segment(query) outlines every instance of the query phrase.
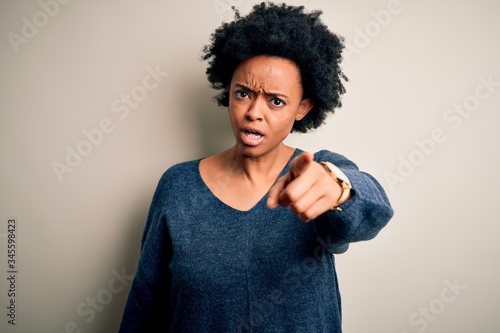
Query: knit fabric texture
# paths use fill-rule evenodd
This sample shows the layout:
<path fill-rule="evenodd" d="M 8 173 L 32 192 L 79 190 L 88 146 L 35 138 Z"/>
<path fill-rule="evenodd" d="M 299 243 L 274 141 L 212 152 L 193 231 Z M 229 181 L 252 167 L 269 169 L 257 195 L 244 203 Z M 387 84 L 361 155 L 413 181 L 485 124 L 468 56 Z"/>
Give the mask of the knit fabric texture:
<path fill-rule="evenodd" d="M 314 154 L 314 161 L 329 161 L 341 169 L 348 177 L 353 187 L 352 197 L 341 206 L 342 211 L 329 211 L 305 224 L 285 206 L 271 210 L 266 207 L 267 194 L 249 211 L 241 211 L 228 206 L 216 197 L 205 184 L 199 173 L 199 160 L 180 163 L 168 169 L 160 180 L 152 201 L 142 240 L 140 259 L 122 319 L 120 333 L 168 332 L 199 333 L 217 332 L 292 333 L 341 333 L 341 304 L 334 255 L 345 252 L 351 242 L 371 239 L 382 229 L 394 214 L 384 190 L 372 176 L 359 170 L 355 164 L 339 154 L 323 150 Z M 280 176 L 288 172 L 290 161 L 303 151 L 297 148 Z"/>

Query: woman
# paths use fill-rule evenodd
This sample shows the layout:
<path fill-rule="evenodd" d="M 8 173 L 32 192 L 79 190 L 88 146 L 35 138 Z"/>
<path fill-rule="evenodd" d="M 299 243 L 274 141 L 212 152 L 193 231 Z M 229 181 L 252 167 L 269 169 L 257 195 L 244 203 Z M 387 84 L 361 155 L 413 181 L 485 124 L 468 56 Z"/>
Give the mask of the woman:
<path fill-rule="evenodd" d="M 234 147 L 215 155 L 175 165 L 163 175 L 153 198 L 142 242 L 141 256 L 119 332 L 341 332 L 341 307 L 333 254 L 345 252 L 349 243 L 373 238 L 392 216 L 393 212 L 383 189 L 370 175 L 359 171 L 355 164 L 340 155 L 324 150 L 312 154 L 285 145 L 283 141 L 291 131 L 306 132 L 322 124 L 327 114 L 341 105 L 339 98 L 344 91 L 341 79 L 346 79 L 339 67 L 343 45 L 341 39 L 329 31 L 319 18 L 320 12 L 305 13 L 303 8 L 261 3 L 249 14 L 219 28 L 213 33 L 211 44 L 204 49 L 204 59 L 210 63 L 207 72 L 212 87 L 221 91 L 217 97 L 219 104 L 228 107 L 230 121 L 235 138 Z"/>

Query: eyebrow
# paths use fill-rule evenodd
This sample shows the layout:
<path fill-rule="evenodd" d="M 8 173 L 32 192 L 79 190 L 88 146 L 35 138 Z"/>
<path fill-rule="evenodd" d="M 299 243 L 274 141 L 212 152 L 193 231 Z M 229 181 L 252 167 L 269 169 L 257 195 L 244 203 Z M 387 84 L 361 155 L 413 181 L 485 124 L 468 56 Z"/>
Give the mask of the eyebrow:
<path fill-rule="evenodd" d="M 275 97 L 279 97 L 288 98 L 288 96 L 284 94 L 280 93 L 271 92 L 267 92 L 264 90 L 263 90 L 266 95 Z M 234 85 L 246 91 L 254 93 L 255 91 L 253 90 L 249 87 L 242 84 L 236 83 Z"/>

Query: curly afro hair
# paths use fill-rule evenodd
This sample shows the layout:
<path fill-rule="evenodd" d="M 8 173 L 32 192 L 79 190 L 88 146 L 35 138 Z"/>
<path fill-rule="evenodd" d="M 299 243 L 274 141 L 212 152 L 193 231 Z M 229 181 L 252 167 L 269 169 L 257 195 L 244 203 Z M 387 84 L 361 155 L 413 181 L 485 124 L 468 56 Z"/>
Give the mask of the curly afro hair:
<path fill-rule="evenodd" d="M 246 16 L 242 17 L 235 8 L 235 20 L 229 23 L 225 23 L 214 31 L 211 37 L 211 44 L 204 47 L 202 59 L 208 61 L 206 73 L 212 88 L 220 91 L 215 98 L 219 106 L 229 107 L 229 93 L 228 89 L 235 69 L 242 62 L 254 56 L 261 55 L 274 56 L 290 60 L 296 64 L 300 71 L 303 90 L 303 98 L 311 98 L 314 102 L 314 106 L 303 119 L 294 123 L 291 132 L 300 132 L 304 133 L 323 124 L 329 112 L 333 113 L 335 108 L 341 107 L 340 95 L 346 92 L 342 82 L 348 80 L 340 68 L 341 54 L 343 47 L 343 38 L 332 33 L 320 19 L 321 11 L 315 11 L 305 14 L 303 6 L 294 7 L 284 4 L 278 5 L 264 2 L 254 6 L 252 11 Z"/>

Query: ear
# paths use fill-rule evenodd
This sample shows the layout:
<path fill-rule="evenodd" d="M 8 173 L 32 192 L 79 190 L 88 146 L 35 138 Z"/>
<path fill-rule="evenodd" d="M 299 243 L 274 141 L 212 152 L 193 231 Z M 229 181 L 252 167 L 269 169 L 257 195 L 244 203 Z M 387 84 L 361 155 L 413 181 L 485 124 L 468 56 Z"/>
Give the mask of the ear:
<path fill-rule="evenodd" d="M 302 120 L 307 114 L 314 106 L 314 103 L 312 99 L 310 98 L 305 98 L 307 99 L 303 99 L 299 105 L 298 110 L 295 117 L 295 120 L 298 121 Z"/>

